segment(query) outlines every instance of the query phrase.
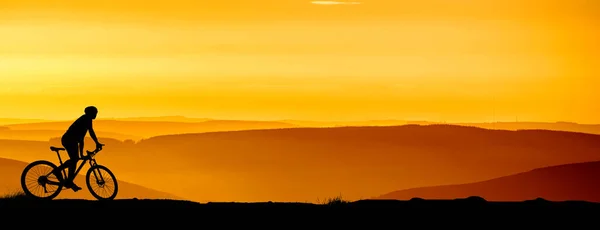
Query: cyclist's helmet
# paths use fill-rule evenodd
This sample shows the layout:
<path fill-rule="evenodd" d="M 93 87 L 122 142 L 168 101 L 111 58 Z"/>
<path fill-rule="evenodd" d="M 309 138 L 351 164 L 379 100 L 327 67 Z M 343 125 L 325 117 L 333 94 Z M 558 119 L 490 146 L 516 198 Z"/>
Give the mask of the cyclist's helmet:
<path fill-rule="evenodd" d="M 94 106 L 90 106 L 86 107 L 84 111 L 85 113 L 86 114 L 91 115 L 96 114 L 98 113 L 98 109 Z"/>

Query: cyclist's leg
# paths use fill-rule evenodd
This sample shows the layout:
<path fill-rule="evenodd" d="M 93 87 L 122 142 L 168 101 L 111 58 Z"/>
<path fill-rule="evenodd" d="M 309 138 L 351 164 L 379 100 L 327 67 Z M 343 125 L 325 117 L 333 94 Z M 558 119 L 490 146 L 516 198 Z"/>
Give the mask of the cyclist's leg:
<path fill-rule="evenodd" d="M 70 151 L 68 152 L 70 159 L 65 162 L 68 168 L 68 175 L 67 182 L 72 184 L 72 180 L 73 180 L 77 164 L 78 158 L 78 154 L 76 151 L 73 155 Z"/>
<path fill-rule="evenodd" d="M 68 184 L 64 174 L 64 170 L 67 166 L 66 161 L 61 165 L 60 165 L 54 169 L 53 173 L 61 184 L 62 183 L 65 188 L 70 188 L 70 185 Z"/>
<path fill-rule="evenodd" d="M 68 154 L 70 159 L 69 159 L 63 163 L 67 168 L 68 166 L 68 177 L 65 181 L 67 185 L 74 185 L 72 182 L 75 172 L 77 164 L 78 156 L 79 156 L 78 149 L 78 142 L 74 140 L 70 140 L 66 138 L 63 138 L 62 143 Z"/>
<path fill-rule="evenodd" d="M 64 170 L 65 166 L 66 168 L 67 166 L 64 161 L 63 164 L 59 165 L 53 172 L 57 177 L 57 178 L 61 180 L 61 181 L 64 180 L 62 170 Z"/>

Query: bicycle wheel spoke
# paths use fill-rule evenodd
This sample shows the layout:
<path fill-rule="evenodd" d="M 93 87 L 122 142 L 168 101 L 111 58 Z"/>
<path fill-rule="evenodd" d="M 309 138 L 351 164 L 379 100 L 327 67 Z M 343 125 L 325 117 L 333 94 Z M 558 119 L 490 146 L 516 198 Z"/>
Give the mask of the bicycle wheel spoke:
<path fill-rule="evenodd" d="M 87 181 L 90 190 L 94 196 L 98 199 L 112 199 L 116 196 L 117 190 L 117 183 L 115 180 L 114 175 L 103 166 L 93 167 L 95 168 L 88 170 Z"/>
<path fill-rule="evenodd" d="M 27 166 L 23 173 L 21 177 L 21 184 L 26 194 L 32 196 L 39 198 L 48 198 L 52 199 L 53 197 L 57 196 L 60 189 L 63 186 L 59 184 L 51 184 L 47 182 L 52 181 L 57 181 L 56 177 L 52 172 L 56 167 L 51 162 L 45 161 L 36 161 Z"/>

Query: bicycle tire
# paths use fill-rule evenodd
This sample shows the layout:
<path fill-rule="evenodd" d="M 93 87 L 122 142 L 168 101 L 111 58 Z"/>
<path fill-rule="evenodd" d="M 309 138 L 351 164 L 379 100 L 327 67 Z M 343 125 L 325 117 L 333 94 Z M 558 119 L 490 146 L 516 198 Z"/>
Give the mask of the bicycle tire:
<path fill-rule="evenodd" d="M 116 178 L 112 172 L 106 167 L 101 165 L 95 165 L 91 167 L 87 170 L 86 177 L 86 182 L 89 192 L 90 190 L 91 195 L 95 197 L 98 200 L 112 200 L 117 196 L 118 190 L 118 184 Z M 105 171 L 110 177 L 111 180 L 114 185 L 114 190 L 110 196 L 106 197 L 100 196 L 92 187 L 92 185 L 90 179 L 94 179 L 94 183 L 97 179 L 97 174 L 103 175 L 100 171 Z M 96 174 L 92 173 L 96 170 Z M 92 175 L 94 175 L 94 178 L 91 178 Z M 103 178 L 104 181 L 107 178 Z"/>
<path fill-rule="evenodd" d="M 54 171 L 57 167 L 54 163 L 44 160 L 40 160 L 31 163 L 26 166 L 21 175 L 21 186 L 23 190 L 23 191 L 27 196 L 43 200 L 51 200 L 57 197 L 60 193 L 63 187 L 63 183 L 59 183 L 57 189 L 48 196 L 46 197 L 36 196 L 38 195 L 33 194 L 27 186 L 27 175 L 32 168 L 39 165 L 46 165 L 53 169 Z"/>

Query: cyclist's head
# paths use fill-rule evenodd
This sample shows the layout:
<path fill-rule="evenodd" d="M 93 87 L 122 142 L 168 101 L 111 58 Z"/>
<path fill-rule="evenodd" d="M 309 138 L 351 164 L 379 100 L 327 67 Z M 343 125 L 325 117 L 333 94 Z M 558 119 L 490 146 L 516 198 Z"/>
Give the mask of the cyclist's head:
<path fill-rule="evenodd" d="M 94 119 L 95 119 L 97 115 L 98 111 L 96 107 L 94 106 L 90 106 L 86 107 L 84 111 L 86 115 L 91 116 L 93 120 Z"/>

